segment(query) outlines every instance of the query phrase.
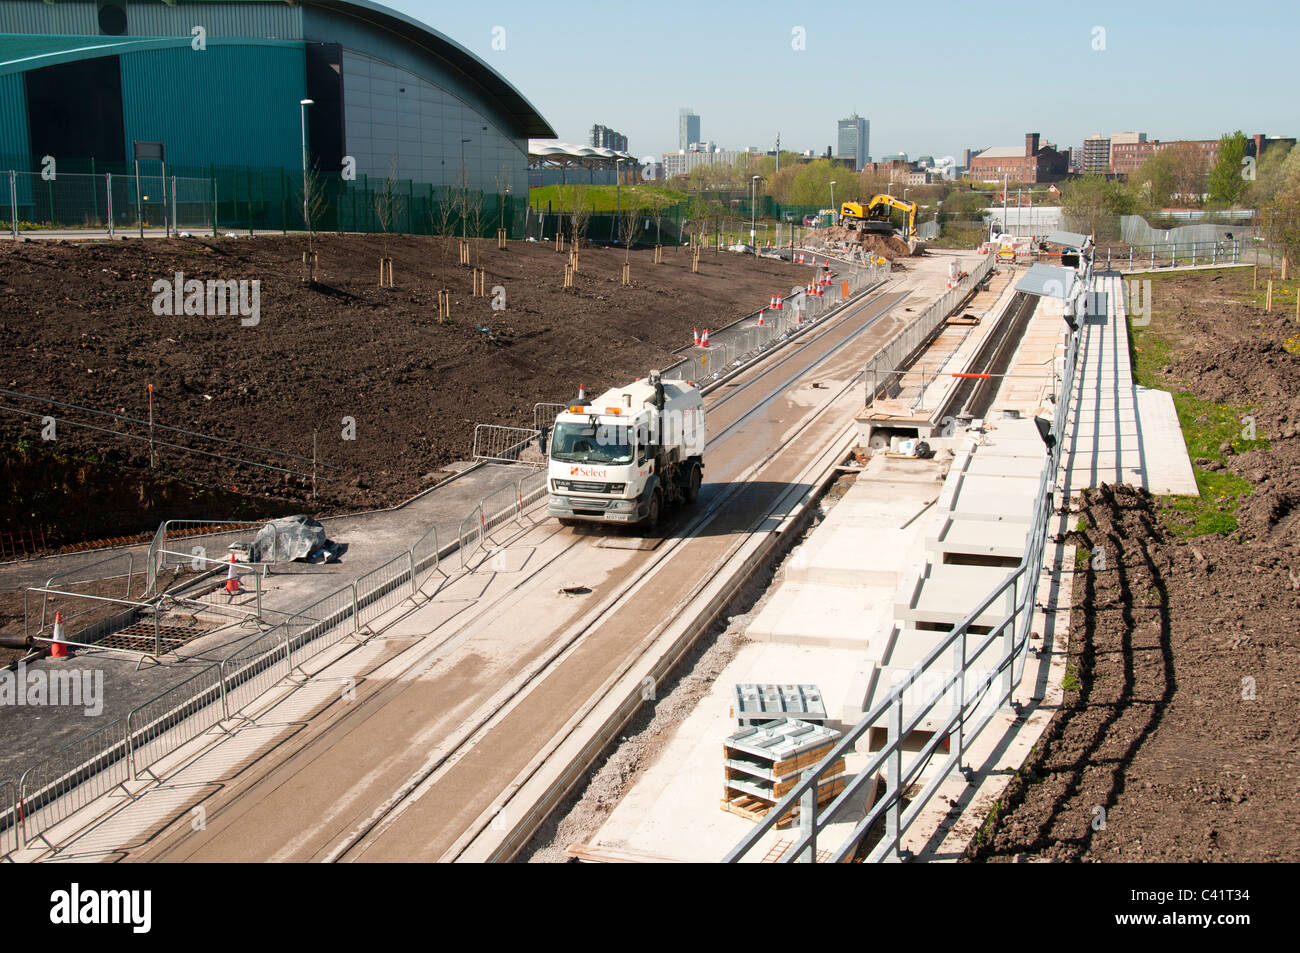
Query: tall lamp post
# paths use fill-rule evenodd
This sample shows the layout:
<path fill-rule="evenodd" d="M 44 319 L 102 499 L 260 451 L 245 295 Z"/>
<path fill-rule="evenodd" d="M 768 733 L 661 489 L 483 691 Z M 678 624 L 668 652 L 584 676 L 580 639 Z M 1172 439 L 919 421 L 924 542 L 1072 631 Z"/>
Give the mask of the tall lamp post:
<path fill-rule="evenodd" d="M 834 185 L 837 184 L 837 180 L 831 180 L 829 184 L 830 186 L 830 193 L 831 205 L 833 210 L 837 208 L 835 204 L 834 197 Z"/>
<path fill-rule="evenodd" d="M 751 240 L 755 246 L 755 257 L 758 257 L 758 247 L 756 237 L 756 183 L 761 177 L 755 174 L 751 179 Z"/>
<path fill-rule="evenodd" d="M 305 122 L 306 108 L 314 104 L 313 99 L 305 98 L 300 101 L 302 144 L 303 199 L 304 226 L 310 230 L 310 225 L 308 211 L 309 193 L 307 177 L 308 173 L 308 150 L 306 137 Z"/>

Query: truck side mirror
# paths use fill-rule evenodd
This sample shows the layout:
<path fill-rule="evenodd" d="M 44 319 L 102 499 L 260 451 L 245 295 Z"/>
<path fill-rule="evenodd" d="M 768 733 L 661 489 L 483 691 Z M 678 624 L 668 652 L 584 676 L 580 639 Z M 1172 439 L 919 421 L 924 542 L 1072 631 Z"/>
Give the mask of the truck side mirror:
<path fill-rule="evenodd" d="M 548 456 L 548 451 L 549 433 L 550 429 L 549 426 L 544 425 L 540 428 L 538 437 L 539 451 L 543 456 Z"/>

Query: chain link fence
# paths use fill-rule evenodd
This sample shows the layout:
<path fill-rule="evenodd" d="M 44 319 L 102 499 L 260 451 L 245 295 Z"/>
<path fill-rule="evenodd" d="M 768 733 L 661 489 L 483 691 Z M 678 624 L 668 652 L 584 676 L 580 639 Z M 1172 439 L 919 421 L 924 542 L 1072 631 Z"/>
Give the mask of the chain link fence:
<path fill-rule="evenodd" d="M 316 232 L 400 233 L 490 237 L 503 228 L 511 239 L 523 238 L 528 198 L 480 190 L 441 187 L 415 181 L 378 179 L 363 174 L 346 180 L 340 174 L 313 173 L 307 190 L 312 199 L 306 203 L 301 169 L 214 166 L 137 174 L 123 163 L 111 170 L 102 166 L 100 171 L 35 171 L 13 167 L 0 171 L 0 229 L 16 238 L 21 231 L 44 229 L 103 231 L 111 236 L 120 231 L 207 232 L 213 234 L 306 230 L 309 217 Z M 391 207 L 391 220 L 385 222 L 376 205 Z"/>

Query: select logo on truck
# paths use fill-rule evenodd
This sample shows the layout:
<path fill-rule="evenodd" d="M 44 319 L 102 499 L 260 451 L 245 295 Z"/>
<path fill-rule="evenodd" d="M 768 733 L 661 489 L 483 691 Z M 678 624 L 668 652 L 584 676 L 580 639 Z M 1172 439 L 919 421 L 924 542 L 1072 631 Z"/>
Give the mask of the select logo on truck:
<path fill-rule="evenodd" d="M 577 466 L 572 466 L 569 472 L 569 476 L 578 476 L 594 478 L 602 478 L 606 476 L 606 470 Z"/>

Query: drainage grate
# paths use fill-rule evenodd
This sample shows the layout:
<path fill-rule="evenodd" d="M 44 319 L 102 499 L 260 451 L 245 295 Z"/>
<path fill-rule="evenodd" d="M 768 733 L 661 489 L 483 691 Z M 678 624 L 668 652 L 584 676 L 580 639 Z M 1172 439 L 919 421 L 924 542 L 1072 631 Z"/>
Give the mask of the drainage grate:
<path fill-rule="evenodd" d="M 149 622 L 136 622 L 97 641 L 98 646 L 142 652 L 153 652 L 155 648 L 155 636 L 153 624 Z M 179 624 L 160 624 L 157 629 L 162 652 L 172 651 L 181 647 L 210 631 L 213 626 L 195 621 Z"/>

